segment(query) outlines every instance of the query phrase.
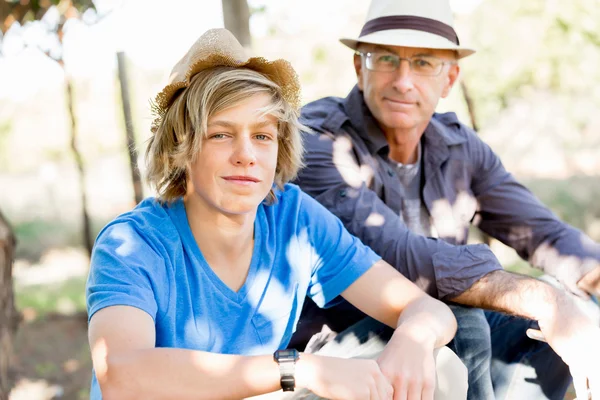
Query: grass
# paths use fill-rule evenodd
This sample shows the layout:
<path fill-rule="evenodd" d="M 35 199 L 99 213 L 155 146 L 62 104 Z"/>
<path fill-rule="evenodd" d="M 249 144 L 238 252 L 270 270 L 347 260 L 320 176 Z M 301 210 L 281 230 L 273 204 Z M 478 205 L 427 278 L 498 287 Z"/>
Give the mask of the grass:
<path fill-rule="evenodd" d="M 36 317 L 42 317 L 50 313 L 71 314 L 86 311 L 85 292 L 85 277 L 77 277 L 58 284 L 26 286 L 28 287 L 15 287 L 15 299 L 17 308 L 21 311 L 28 310 L 33 311 Z"/>
<path fill-rule="evenodd" d="M 78 244 L 82 235 L 74 226 L 58 221 L 35 219 L 25 221 L 20 221 L 14 225 L 14 232 L 17 242 L 15 258 L 20 258 L 32 261 L 36 261 L 40 259 L 45 250 L 55 247 L 61 247 L 71 244 Z"/>

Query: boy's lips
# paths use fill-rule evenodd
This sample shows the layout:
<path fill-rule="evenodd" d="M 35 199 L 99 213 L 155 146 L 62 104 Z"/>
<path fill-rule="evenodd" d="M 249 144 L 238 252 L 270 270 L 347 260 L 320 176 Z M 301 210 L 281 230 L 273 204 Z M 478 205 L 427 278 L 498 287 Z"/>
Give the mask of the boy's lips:
<path fill-rule="evenodd" d="M 261 182 L 261 180 L 255 177 L 248 175 L 238 175 L 236 176 L 227 176 L 221 177 L 225 180 L 234 183 L 246 184 L 257 183 Z"/>

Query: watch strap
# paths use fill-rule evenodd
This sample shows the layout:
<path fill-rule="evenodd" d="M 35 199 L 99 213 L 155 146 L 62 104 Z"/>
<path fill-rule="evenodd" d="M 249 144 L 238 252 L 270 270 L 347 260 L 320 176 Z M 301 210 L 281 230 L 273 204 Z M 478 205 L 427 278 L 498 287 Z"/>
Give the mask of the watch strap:
<path fill-rule="evenodd" d="M 295 364 L 299 357 L 299 353 L 294 349 L 287 349 L 285 350 L 279 350 L 274 353 L 274 360 L 278 363 L 280 374 L 280 381 L 281 387 L 284 392 L 294 391 L 295 387 Z"/>

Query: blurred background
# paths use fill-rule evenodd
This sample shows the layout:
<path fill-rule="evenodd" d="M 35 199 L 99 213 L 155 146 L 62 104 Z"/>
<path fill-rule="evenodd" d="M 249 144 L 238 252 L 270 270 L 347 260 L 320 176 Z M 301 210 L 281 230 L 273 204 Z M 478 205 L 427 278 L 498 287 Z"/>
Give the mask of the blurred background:
<path fill-rule="evenodd" d="M 255 55 L 290 60 L 300 75 L 305 103 L 327 95 L 345 96 L 355 83 L 351 51 L 337 41 L 342 36 L 358 36 L 369 4 L 366 0 L 47 0 L 0 0 L 0 400 L 84 399 L 89 397 L 91 366 L 87 342 L 84 286 L 89 264 L 89 247 L 102 226 L 152 192 L 138 179 L 144 172 L 144 146 L 152 119 L 149 102 L 165 84 L 171 68 L 205 29 L 228 26 Z M 439 111 L 455 111 L 462 121 L 473 126 L 501 157 L 505 165 L 563 219 L 600 241 L 600 0 L 459 0 L 451 1 L 461 42 L 475 47 L 479 53 L 461 62 L 462 78 L 450 97 L 439 104 Z M 492 240 L 492 248 L 507 268 L 525 273 L 536 274 L 509 249 Z M 473 241 L 486 239 L 473 232 Z"/>

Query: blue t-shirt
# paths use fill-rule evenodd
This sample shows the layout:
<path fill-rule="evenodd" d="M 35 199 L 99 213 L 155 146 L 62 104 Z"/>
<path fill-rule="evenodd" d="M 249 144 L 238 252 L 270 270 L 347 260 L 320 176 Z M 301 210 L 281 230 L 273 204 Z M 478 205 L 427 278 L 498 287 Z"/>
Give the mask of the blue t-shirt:
<path fill-rule="evenodd" d="M 182 199 L 170 204 L 162 204 L 152 198 L 144 200 L 134 209 L 116 218 L 101 231 L 94 246 L 86 291 L 89 320 L 101 308 L 119 305 L 133 306 L 146 312 L 154 319 L 156 331 L 156 347 L 181 348 L 228 354 L 253 355 L 268 354 L 286 347 L 295 328 L 306 296 L 310 296 L 321 308 L 326 306 L 381 258 L 347 231 L 336 217 L 295 185 L 288 184 L 283 191 L 276 191 L 277 202 L 271 205 L 261 204 L 258 208 L 254 228 L 254 250 L 245 284 L 236 293 L 221 281 L 206 262 L 192 234 Z M 92 381 L 91 399 L 101 399 L 100 391 L 94 374 Z"/>

